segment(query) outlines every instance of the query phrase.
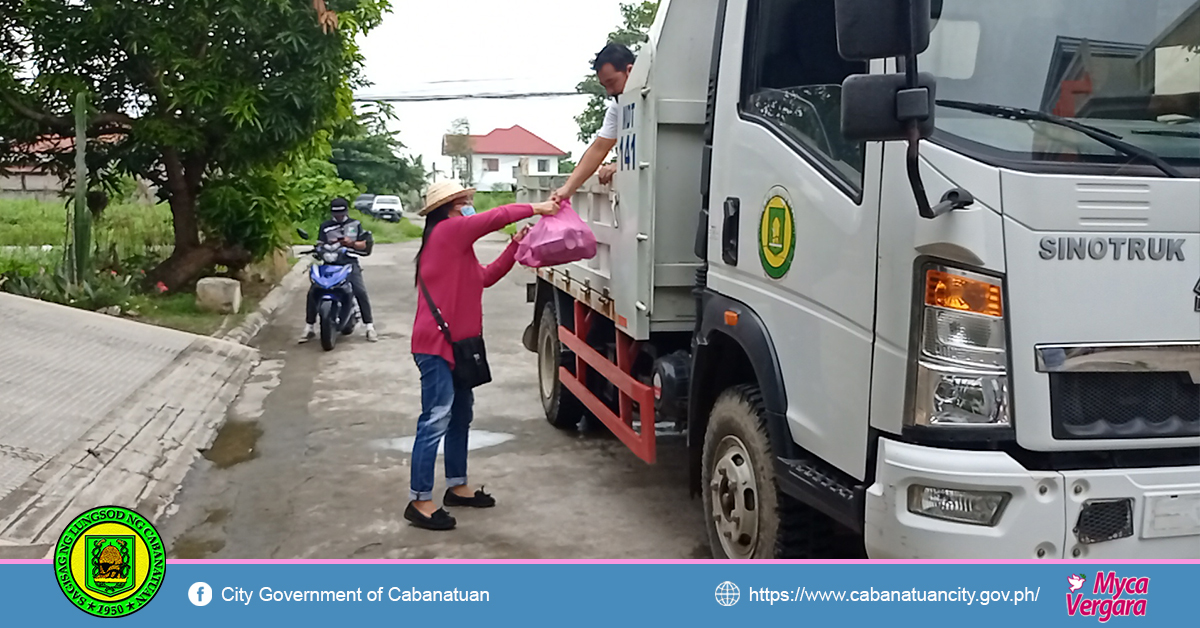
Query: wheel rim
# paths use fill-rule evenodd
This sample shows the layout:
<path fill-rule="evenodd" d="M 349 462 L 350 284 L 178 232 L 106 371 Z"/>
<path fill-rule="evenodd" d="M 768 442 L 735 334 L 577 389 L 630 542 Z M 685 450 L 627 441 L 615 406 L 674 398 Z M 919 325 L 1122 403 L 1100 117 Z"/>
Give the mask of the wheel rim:
<path fill-rule="evenodd" d="M 543 333 L 539 346 L 539 378 L 542 397 L 546 401 L 552 397 L 557 376 L 558 361 L 553 348 L 554 337 L 549 333 Z"/>
<path fill-rule="evenodd" d="M 711 514 L 716 532 L 726 556 L 733 559 L 747 559 L 753 556 L 758 544 L 758 489 L 750 457 L 743 442 L 735 436 L 730 435 L 723 438 L 717 449 L 710 482 Z"/>

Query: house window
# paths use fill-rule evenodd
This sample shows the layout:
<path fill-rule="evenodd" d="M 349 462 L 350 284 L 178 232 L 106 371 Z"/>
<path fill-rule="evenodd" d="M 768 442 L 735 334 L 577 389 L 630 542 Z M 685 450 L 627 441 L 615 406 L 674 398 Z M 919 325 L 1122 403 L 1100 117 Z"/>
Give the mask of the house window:
<path fill-rule="evenodd" d="M 769 128 L 833 179 L 839 179 L 861 191 L 865 158 L 863 144 L 846 140 L 841 133 L 841 84 L 849 75 L 867 73 L 867 63 L 846 61 L 840 57 L 837 46 L 834 0 L 752 0 L 743 72 L 742 115 Z"/>
<path fill-rule="evenodd" d="M 546 173 L 550 172 L 550 159 L 538 159 L 538 173 Z"/>
<path fill-rule="evenodd" d="M 484 171 L 489 172 L 499 172 L 499 158 L 484 158 L 483 161 L 483 167 Z"/>
<path fill-rule="evenodd" d="M 519 178 L 521 175 L 520 166 L 513 166 L 512 169 L 512 175 L 514 179 Z"/>

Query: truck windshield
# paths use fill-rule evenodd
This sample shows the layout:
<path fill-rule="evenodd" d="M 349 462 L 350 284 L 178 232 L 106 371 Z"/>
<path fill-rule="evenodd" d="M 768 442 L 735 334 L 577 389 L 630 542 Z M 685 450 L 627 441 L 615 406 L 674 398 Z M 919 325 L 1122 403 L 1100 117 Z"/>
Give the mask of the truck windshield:
<path fill-rule="evenodd" d="M 1095 134 L 1032 116 L 1004 116 L 970 107 L 939 107 L 935 139 L 962 146 L 968 151 L 1008 161 L 1144 164 L 1150 154 L 1168 163 L 1191 168 L 1200 166 L 1200 18 L 1200 0 L 943 0 L 935 20 L 930 48 L 920 57 L 921 69 L 938 77 L 938 100 L 990 104 L 1023 109 L 1078 121 L 1118 139 L 1119 143 L 1101 141 Z M 1142 149 L 1142 159 L 1121 147 Z"/>

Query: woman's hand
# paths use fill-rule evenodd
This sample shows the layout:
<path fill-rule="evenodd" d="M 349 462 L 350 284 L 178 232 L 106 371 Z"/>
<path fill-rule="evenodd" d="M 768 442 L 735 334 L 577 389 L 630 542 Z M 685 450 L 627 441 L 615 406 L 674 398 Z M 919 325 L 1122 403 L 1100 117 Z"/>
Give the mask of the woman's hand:
<path fill-rule="evenodd" d="M 557 214 L 559 210 L 559 204 L 553 200 L 532 204 L 535 214 L 543 216 L 551 216 Z"/>
<path fill-rule="evenodd" d="M 525 226 L 511 238 L 514 243 L 520 244 L 530 231 L 531 227 Z"/>

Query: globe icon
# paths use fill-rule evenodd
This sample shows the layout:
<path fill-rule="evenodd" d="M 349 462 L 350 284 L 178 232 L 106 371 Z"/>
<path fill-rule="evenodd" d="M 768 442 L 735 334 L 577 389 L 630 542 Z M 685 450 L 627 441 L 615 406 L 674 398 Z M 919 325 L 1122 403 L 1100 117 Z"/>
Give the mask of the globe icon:
<path fill-rule="evenodd" d="M 726 581 L 716 587 L 715 596 L 716 600 L 721 606 L 728 607 L 735 605 L 740 600 L 740 590 L 733 582 Z"/>

